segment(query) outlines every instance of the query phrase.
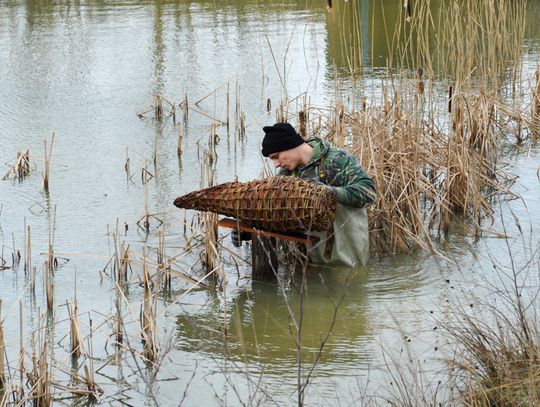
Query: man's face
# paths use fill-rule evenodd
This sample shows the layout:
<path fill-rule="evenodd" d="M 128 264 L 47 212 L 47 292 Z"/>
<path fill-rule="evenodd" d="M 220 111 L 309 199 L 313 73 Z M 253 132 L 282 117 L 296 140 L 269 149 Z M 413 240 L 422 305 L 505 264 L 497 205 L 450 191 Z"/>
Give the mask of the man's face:
<path fill-rule="evenodd" d="M 300 163 L 300 158 L 296 148 L 294 149 L 286 150 L 281 152 L 273 153 L 268 156 L 274 164 L 275 168 L 283 168 L 290 171 L 294 170 Z"/>

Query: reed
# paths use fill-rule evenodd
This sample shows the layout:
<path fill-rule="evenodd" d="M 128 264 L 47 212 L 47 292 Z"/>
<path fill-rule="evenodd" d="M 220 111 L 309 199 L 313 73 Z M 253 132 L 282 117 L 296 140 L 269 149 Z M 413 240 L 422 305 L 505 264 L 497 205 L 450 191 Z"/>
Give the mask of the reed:
<path fill-rule="evenodd" d="M 156 333 L 157 303 L 157 297 L 154 293 L 154 283 L 149 275 L 146 254 L 144 251 L 143 258 L 143 282 L 144 296 L 140 314 L 141 336 L 143 344 L 143 351 L 142 353 L 145 359 L 151 362 L 155 361 L 158 355 L 158 350 Z"/>
<path fill-rule="evenodd" d="M 70 322 L 70 350 L 72 358 L 77 358 L 81 355 L 83 347 L 83 341 L 78 321 L 77 291 L 77 274 L 75 271 L 74 294 L 73 300 L 69 304 L 66 299 L 66 305 Z"/>
<path fill-rule="evenodd" d="M 165 235 L 163 230 L 158 231 L 158 237 L 157 260 L 157 269 L 159 285 L 165 290 L 170 290 L 172 282 L 171 275 L 171 266 L 170 262 L 166 260 L 166 254 Z"/>
<path fill-rule="evenodd" d="M 86 387 L 85 395 L 92 401 L 94 402 L 98 400 L 103 391 L 97 383 L 96 384 L 95 378 L 93 346 L 93 326 L 91 318 L 89 322 L 89 327 L 90 331 L 87 340 L 87 345 L 86 345 L 88 356 L 85 361 L 84 368 L 84 378 L 83 382 Z"/>
<path fill-rule="evenodd" d="M 5 356 L 5 351 L 4 334 L 3 330 L 2 307 L 2 301 L 0 298 L 0 391 L 5 387 L 6 383 L 5 359 L 4 354 Z"/>
<path fill-rule="evenodd" d="M 540 134 L 540 66 L 535 73 L 535 84 L 533 92 L 533 97 L 531 119 L 531 125 L 533 137 L 537 139 Z"/>
<path fill-rule="evenodd" d="M 47 269 L 45 269 L 45 275 L 44 282 L 46 298 L 47 307 L 48 311 L 52 311 L 54 307 L 54 284 L 52 276 L 52 272 Z"/>
<path fill-rule="evenodd" d="M 113 334 L 115 338 L 115 343 L 118 348 L 124 343 L 124 335 L 123 337 L 124 330 L 124 326 L 122 314 L 122 300 L 123 296 L 122 294 L 121 287 L 117 282 L 115 285 L 115 313 L 114 324 L 115 326 Z"/>
<path fill-rule="evenodd" d="M 28 396 L 34 405 L 40 407 L 47 407 L 53 405 L 53 396 L 51 368 L 49 361 L 49 350 L 46 335 L 42 335 L 41 329 L 39 329 L 37 344 L 34 332 L 31 336 L 32 351 L 31 360 L 31 369 L 26 372 L 29 386 L 28 392 Z M 37 346 L 40 348 L 36 354 Z"/>
<path fill-rule="evenodd" d="M 30 155 L 28 149 L 23 152 L 18 152 L 16 156 L 15 164 L 11 167 L 9 169 L 6 173 L 2 178 L 2 180 L 7 180 L 12 176 L 21 180 L 27 176 L 30 172 L 31 167 L 30 162 Z"/>
<path fill-rule="evenodd" d="M 77 358 L 81 355 L 83 342 L 78 321 L 78 310 L 76 296 L 73 301 L 68 303 L 66 300 L 66 305 L 68 312 L 70 323 L 70 352 L 72 357 Z"/>
<path fill-rule="evenodd" d="M 130 160 L 128 152 L 128 147 L 126 147 L 126 157 L 124 165 L 124 169 L 126 173 L 127 180 L 131 179 L 130 178 Z"/>
<path fill-rule="evenodd" d="M 539 290 L 537 285 L 527 283 L 536 279 L 538 267 L 538 249 L 531 240 L 531 246 L 526 246 L 528 258 L 521 263 L 515 255 L 511 240 L 506 238 L 505 260 L 501 262 L 491 258 L 493 276 L 501 280 L 503 288 L 497 293 L 497 301 L 493 302 L 484 297 L 467 299 L 468 306 L 460 306 L 452 318 L 445 317 L 446 322 L 443 326 L 456 347 L 453 360 L 449 361 L 453 381 L 456 385 L 459 404 L 477 407 L 500 406 L 516 407 L 540 405 L 540 335 L 538 298 Z M 507 232 L 503 219 L 503 231 Z"/>
<path fill-rule="evenodd" d="M 31 230 L 30 226 L 26 224 L 26 218 L 24 218 L 24 237 L 23 235 L 24 241 L 24 269 L 26 276 L 30 276 L 32 269 L 32 257 L 31 252 L 32 248 L 31 241 Z"/>
<path fill-rule="evenodd" d="M 186 125 L 188 124 L 189 114 L 189 102 L 187 92 L 185 92 L 184 95 L 183 101 L 181 102 L 180 107 L 182 108 L 183 114 L 183 124 Z"/>
<path fill-rule="evenodd" d="M 50 162 L 52 155 L 52 150 L 55 138 L 55 133 L 53 132 L 50 145 L 49 149 L 47 146 L 47 142 L 45 139 L 44 144 L 44 177 L 43 182 L 44 190 L 47 191 L 49 190 L 50 167 Z"/>

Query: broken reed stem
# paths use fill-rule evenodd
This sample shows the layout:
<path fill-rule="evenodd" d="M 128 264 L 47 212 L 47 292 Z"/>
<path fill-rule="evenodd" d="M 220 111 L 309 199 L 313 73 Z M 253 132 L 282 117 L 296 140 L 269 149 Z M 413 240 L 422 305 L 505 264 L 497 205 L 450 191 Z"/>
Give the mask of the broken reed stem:
<path fill-rule="evenodd" d="M 45 161 L 44 170 L 44 179 L 43 183 L 45 191 L 48 191 L 49 187 L 50 162 L 52 155 L 52 150 L 55 137 L 55 133 L 53 132 L 49 150 L 47 147 L 47 142 L 45 139 L 44 144 Z"/>
<path fill-rule="evenodd" d="M 32 266 L 31 255 L 31 229 L 29 225 L 26 225 L 26 218 L 24 218 L 24 270 L 26 275 L 29 276 L 31 275 Z"/>
<path fill-rule="evenodd" d="M 126 145 L 126 158 L 124 166 L 124 171 L 125 169 L 127 179 L 129 180 L 130 178 L 130 159 L 128 153 L 128 148 Z"/>
<path fill-rule="evenodd" d="M 156 336 L 157 301 L 157 296 L 153 294 L 154 285 L 149 275 L 146 254 L 146 249 L 144 249 L 143 258 L 143 280 L 144 296 L 140 319 L 141 327 L 141 333 L 143 345 L 143 355 L 148 361 L 152 362 L 156 360 L 158 351 Z"/>
<path fill-rule="evenodd" d="M 76 296 L 70 304 L 66 300 L 66 304 L 70 321 L 70 337 L 71 355 L 73 358 L 77 358 L 81 355 L 83 343 L 77 318 L 78 314 L 78 310 Z"/>
<path fill-rule="evenodd" d="M 181 105 L 183 112 L 183 124 L 186 125 L 188 124 L 189 112 L 189 104 L 188 99 L 187 92 L 185 92 L 183 101 L 181 104 Z"/>
<path fill-rule="evenodd" d="M 16 161 L 14 165 L 10 168 L 2 178 L 2 180 L 7 180 L 13 173 L 13 177 L 17 177 L 20 181 L 21 180 L 30 173 L 30 161 L 29 150 L 27 149 L 22 153 L 18 152 L 16 156 Z"/>
<path fill-rule="evenodd" d="M 124 325 L 122 315 L 122 302 L 121 300 L 122 294 L 120 285 L 117 282 L 115 285 L 115 311 L 116 309 L 115 318 L 115 330 L 114 334 L 117 348 L 123 344 L 123 337 Z"/>
<path fill-rule="evenodd" d="M 2 312 L 2 299 L 0 299 L 0 389 L 1 391 L 4 387 L 6 383 L 5 364 L 5 357 L 4 359 L 5 352 L 5 348 L 3 328 Z"/>
<path fill-rule="evenodd" d="M 49 217 L 48 243 L 47 260 L 47 268 L 51 275 L 53 274 L 54 270 L 58 265 L 58 261 L 54 254 L 55 229 L 56 211 L 56 205 L 55 205 L 51 215 Z"/>
<path fill-rule="evenodd" d="M 46 298 L 48 312 L 53 310 L 54 300 L 54 283 L 52 277 L 52 272 L 50 272 L 47 268 L 45 271 L 45 283 L 44 281 L 45 286 Z"/>
<path fill-rule="evenodd" d="M 81 355 L 83 342 L 78 321 L 77 293 L 77 273 L 75 269 L 74 290 L 74 294 L 73 301 L 70 303 L 66 302 L 70 323 L 70 336 L 71 354 L 72 358 L 77 358 Z"/>

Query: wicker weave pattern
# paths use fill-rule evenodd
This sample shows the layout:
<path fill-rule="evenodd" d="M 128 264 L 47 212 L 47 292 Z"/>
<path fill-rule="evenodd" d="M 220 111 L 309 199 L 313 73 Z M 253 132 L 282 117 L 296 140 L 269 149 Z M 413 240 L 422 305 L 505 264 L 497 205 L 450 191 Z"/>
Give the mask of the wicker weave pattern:
<path fill-rule="evenodd" d="M 275 176 L 269 178 L 242 183 L 238 182 L 228 182 L 198 191 L 192 192 L 176 199 L 173 204 L 180 208 L 193 209 L 212 212 L 233 217 L 254 227 L 271 231 L 286 232 L 294 232 L 310 230 L 317 231 L 324 231 L 329 229 L 334 219 L 336 204 L 336 195 L 330 188 L 305 181 L 297 177 Z"/>

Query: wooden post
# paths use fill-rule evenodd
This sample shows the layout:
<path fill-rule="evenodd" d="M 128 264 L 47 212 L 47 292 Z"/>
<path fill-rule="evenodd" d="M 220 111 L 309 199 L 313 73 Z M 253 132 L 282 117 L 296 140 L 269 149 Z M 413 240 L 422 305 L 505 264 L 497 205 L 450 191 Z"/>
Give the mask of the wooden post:
<path fill-rule="evenodd" d="M 251 243 L 252 253 L 252 280 L 266 280 L 275 278 L 278 271 L 278 261 L 276 251 L 276 238 L 268 237 L 253 234 Z"/>

